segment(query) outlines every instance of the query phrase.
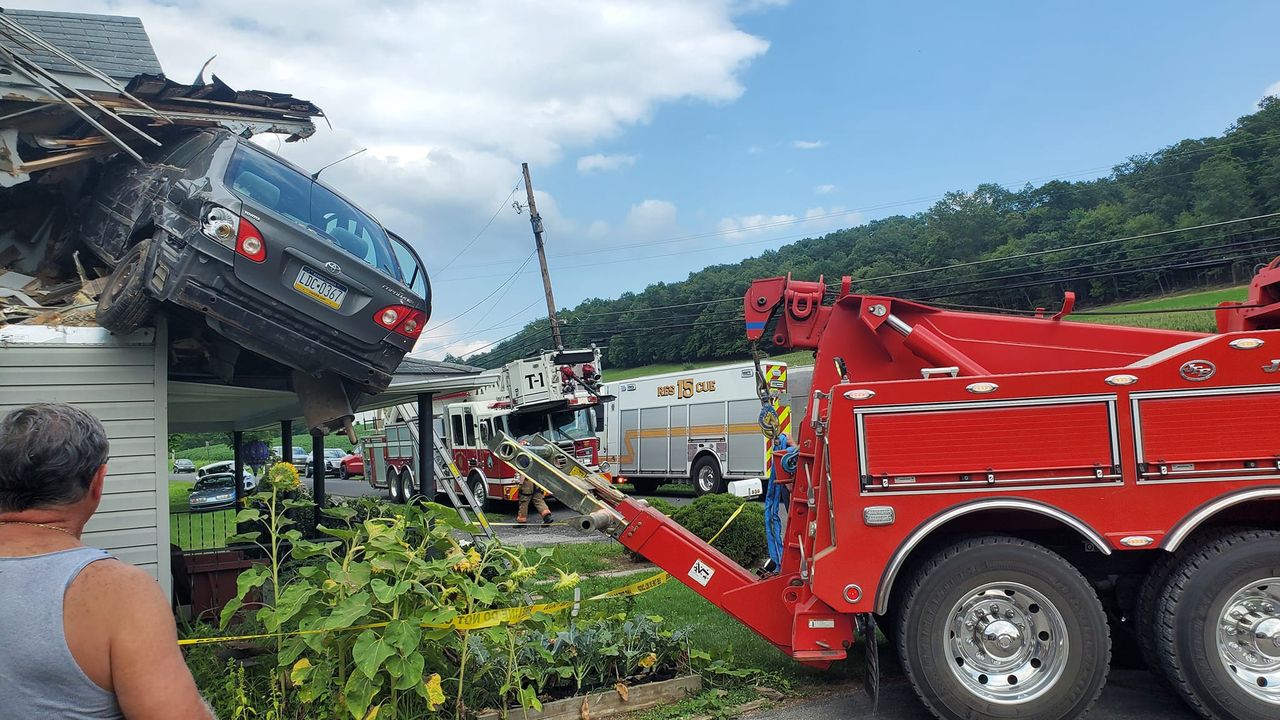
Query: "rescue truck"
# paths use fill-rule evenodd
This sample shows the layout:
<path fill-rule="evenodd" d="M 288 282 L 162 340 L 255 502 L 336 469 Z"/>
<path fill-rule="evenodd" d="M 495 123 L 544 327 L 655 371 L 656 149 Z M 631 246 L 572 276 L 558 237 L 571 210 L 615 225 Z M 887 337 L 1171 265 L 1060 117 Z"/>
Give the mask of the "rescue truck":
<path fill-rule="evenodd" d="M 600 350 L 594 349 L 547 351 L 531 358 L 513 361 L 478 380 L 478 390 L 436 399 L 433 409 L 434 444 L 447 452 L 447 461 L 436 462 L 438 482 L 452 482 L 455 488 L 463 482 L 479 503 L 478 510 L 491 500 L 517 501 L 521 479 L 508 464 L 497 459 L 481 441 L 481 432 L 501 432 L 520 439 L 540 433 L 550 437 L 587 468 L 599 470 L 599 440 L 596 435 L 602 421 L 601 402 L 609 396 L 602 394 L 600 379 Z M 385 490 L 393 502 L 403 502 L 421 493 L 421 484 L 417 480 L 417 407 L 412 403 L 381 410 L 382 433 L 364 441 L 366 478 L 372 488 Z"/>
<path fill-rule="evenodd" d="M 745 497 L 760 496 L 770 461 L 769 444 L 761 435 L 758 422 L 762 408 L 755 365 L 751 362 L 660 374 L 607 383 L 604 389 L 614 399 L 605 404 L 604 458 L 619 478 L 631 483 L 639 494 L 649 494 L 665 483 L 691 483 L 698 495 L 729 491 Z M 786 363 L 763 361 L 761 369 L 783 432 L 790 435 L 791 411 L 788 389 L 788 369 Z"/>
<path fill-rule="evenodd" d="M 1106 683 L 1113 646 L 1132 643 L 1191 709 L 1212 720 L 1272 720 L 1280 716 L 1280 430 L 1274 416 L 1280 394 L 1280 257 L 1255 276 L 1246 303 L 1220 306 L 1215 334 L 1076 323 L 1069 319 L 1075 298 L 1068 294 L 1060 311 L 1031 317 L 943 309 L 911 301 L 854 293 L 848 276 L 833 286 L 781 277 L 755 281 L 744 298 L 747 339 L 817 352 L 808 407 L 797 419 L 796 447 L 775 453 L 774 472 L 790 489 L 780 571 L 765 574 L 739 565 L 667 517 L 580 468 L 566 474 L 558 447 L 494 435 L 487 440 L 496 453 L 581 513 L 581 525 L 614 537 L 802 663 L 823 667 L 847 657 L 857 641 L 866 657 L 868 690 L 878 687 L 878 625 L 923 705 L 939 718 L 1022 718 L 1070 720 L 1086 713 Z"/>

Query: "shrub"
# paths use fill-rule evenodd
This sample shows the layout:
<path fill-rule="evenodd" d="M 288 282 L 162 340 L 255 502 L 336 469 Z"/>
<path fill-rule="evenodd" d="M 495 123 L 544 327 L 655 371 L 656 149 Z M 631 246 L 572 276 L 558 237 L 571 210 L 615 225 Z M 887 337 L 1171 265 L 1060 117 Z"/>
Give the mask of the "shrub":
<path fill-rule="evenodd" d="M 715 547 L 744 567 L 753 567 L 767 555 L 767 546 L 764 527 L 763 505 L 752 501 L 714 543 Z M 703 540 L 710 540 L 744 501 L 741 497 L 724 494 L 712 494 L 700 497 L 690 504 L 676 510 L 671 517 Z"/>

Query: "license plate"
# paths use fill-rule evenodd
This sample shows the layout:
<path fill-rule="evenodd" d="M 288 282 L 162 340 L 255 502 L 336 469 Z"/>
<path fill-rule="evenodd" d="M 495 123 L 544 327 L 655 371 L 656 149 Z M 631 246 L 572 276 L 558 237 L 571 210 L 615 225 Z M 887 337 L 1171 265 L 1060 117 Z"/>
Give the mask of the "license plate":
<path fill-rule="evenodd" d="M 320 303 L 335 309 L 340 308 L 347 292 L 346 288 L 338 284 L 325 279 L 304 266 L 300 271 L 294 284 L 295 289 Z"/>

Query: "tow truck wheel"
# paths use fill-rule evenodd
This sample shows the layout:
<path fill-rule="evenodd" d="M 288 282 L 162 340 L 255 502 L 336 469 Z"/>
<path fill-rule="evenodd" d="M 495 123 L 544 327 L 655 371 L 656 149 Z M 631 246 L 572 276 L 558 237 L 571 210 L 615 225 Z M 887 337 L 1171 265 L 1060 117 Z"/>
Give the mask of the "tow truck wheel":
<path fill-rule="evenodd" d="M 99 324 L 113 333 L 122 335 L 131 333 L 144 325 L 151 317 L 154 311 L 155 303 L 147 293 L 145 271 L 151 240 L 143 240 L 130 249 L 110 276 L 102 290 L 96 309 L 96 319 Z"/>
<path fill-rule="evenodd" d="M 1156 627 L 1157 653 L 1171 682 L 1184 700 L 1202 716 L 1216 720 L 1259 720 L 1280 716 L 1280 530 L 1238 529 L 1207 538 L 1178 562 L 1159 601 Z"/>
<path fill-rule="evenodd" d="M 400 485 L 400 476 L 398 471 L 393 467 L 388 469 L 387 475 L 388 483 L 388 500 L 393 503 L 397 503 L 401 502 L 402 492 Z"/>
<path fill-rule="evenodd" d="M 1069 720 L 1084 714 L 1101 692 L 1108 672 L 1110 641 L 1107 619 L 1096 593 L 1081 574 L 1062 557 L 1041 546 L 1015 537 L 990 536 L 964 540 L 943 550 L 918 568 L 903 597 L 897 631 L 899 654 L 916 694 L 937 717 L 957 720 L 975 717 Z"/>
<path fill-rule="evenodd" d="M 700 496 L 708 494 L 725 492 L 725 488 L 718 461 L 715 457 L 708 455 L 703 455 L 694 462 L 690 472 L 696 494 Z"/>

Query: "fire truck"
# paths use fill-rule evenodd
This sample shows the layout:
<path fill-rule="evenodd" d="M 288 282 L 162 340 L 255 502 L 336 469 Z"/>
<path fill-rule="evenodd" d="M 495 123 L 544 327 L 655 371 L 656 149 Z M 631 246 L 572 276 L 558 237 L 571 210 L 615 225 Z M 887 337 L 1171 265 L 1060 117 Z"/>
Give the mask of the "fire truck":
<path fill-rule="evenodd" d="M 545 433 L 587 468 L 599 470 L 599 441 L 596 434 L 603 419 L 599 409 L 608 396 L 600 393 L 600 350 L 592 349 L 547 351 L 531 358 L 513 361 L 482 378 L 476 391 L 438 398 L 433 408 L 434 447 L 445 450 L 445 458 L 436 461 L 438 482 L 451 482 L 460 494 L 463 482 L 482 510 L 487 500 L 518 501 L 519 475 L 506 463 L 497 459 L 481 441 L 481 433 L 501 432 L 519 438 Z M 386 490 L 392 502 L 406 501 L 419 493 L 422 485 L 417 482 L 417 406 L 409 403 L 381 411 L 382 433 L 364 441 L 366 478 L 371 487 Z"/>
<path fill-rule="evenodd" d="M 856 294 L 848 277 L 834 286 L 782 277 L 754 281 L 744 301 L 747 339 L 817 351 L 808 408 L 797 420 L 796 448 L 774 454 L 777 480 L 790 486 L 781 570 L 765 574 L 740 566 L 667 517 L 588 473 L 563 473 L 557 448 L 490 437 L 494 452 L 582 513 L 582 525 L 615 537 L 800 662 L 822 667 L 846 657 L 858 642 L 867 658 L 869 690 L 877 687 L 880 626 L 920 700 L 936 717 L 1071 719 L 1086 713 L 1106 682 L 1113 645 L 1132 643 L 1188 705 L 1205 718 L 1258 720 L 1280 718 L 1280 425 L 1273 420 L 1280 393 L 1280 268 L 1279 258 L 1256 275 L 1247 302 L 1218 308 L 1215 335 L 1070 322 L 1074 299 L 1069 293 L 1061 310 L 1032 317 L 956 311 L 899 299 Z"/>

